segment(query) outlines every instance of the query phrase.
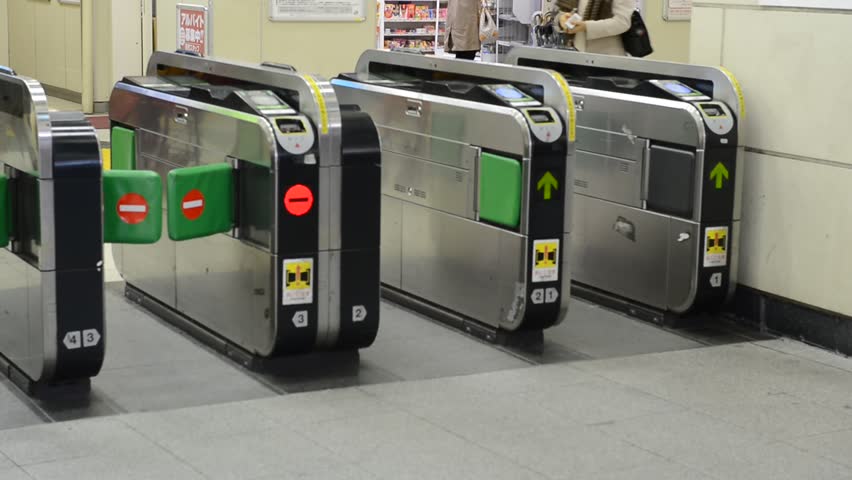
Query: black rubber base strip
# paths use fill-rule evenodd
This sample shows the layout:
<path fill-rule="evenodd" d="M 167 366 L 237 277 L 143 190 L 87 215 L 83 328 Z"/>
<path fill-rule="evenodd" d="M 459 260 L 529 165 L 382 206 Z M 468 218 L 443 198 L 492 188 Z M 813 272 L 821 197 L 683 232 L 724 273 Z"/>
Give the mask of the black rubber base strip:
<path fill-rule="evenodd" d="M 847 355 L 852 355 L 852 317 L 840 314 L 797 302 L 744 286 L 739 286 L 734 301 L 727 308 L 736 318 L 737 322 L 742 323 L 766 333 L 779 334 Z"/>
<path fill-rule="evenodd" d="M 76 380 L 72 382 L 53 384 L 49 384 L 41 382 L 35 382 L 20 369 L 5 357 L 0 354 L 0 372 L 10 380 L 10 382 L 27 395 L 31 397 L 43 400 L 53 398 L 59 396 L 76 395 L 74 396 L 88 395 L 91 388 L 91 380 L 88 378 Z"/>
<path fill-rule="evenodd" d="M 686 317 L 682 317 L 636 303 L 627 299 L 575 282 L 572 282 L 571 295 L 606 307 L 644 321 L 672 328 L 677 328 L 684 325 Z"/>
<path fill-rule="evenodd" d="M 539 339 L 543 336 L 541 331 L 534 331 L 512 332 L 504 330 L 491 326 L 449 310 L 440 306 L 386 285 L 382 285 L 382 297 L 394 303 L 422 314 L 433 320 L 452 328 L 463 332 L 488 343 L 500 346 L 511 346 L 528 343 L 532 339 Z"/>

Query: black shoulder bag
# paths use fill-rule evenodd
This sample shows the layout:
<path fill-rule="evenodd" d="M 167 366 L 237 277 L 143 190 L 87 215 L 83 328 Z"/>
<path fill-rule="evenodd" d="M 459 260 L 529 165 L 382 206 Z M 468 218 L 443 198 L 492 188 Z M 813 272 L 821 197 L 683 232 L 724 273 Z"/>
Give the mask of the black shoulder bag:
<path fill-rule="evenodd" d="M 630 28 L 626 32 L 622 34 L 622 38 L 625 49 L 627 53 L 634 57 L 644 57 L 650 55 L 653 51 L 649 35 L 644 21 L 639 11 L 635 10 L 632 15 Z"/>

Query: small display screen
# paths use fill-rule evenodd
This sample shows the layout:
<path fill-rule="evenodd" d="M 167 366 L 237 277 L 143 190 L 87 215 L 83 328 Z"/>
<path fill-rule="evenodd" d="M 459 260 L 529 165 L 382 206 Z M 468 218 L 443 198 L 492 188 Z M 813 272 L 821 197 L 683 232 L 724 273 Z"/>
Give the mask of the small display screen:
<path fill-rule="evenodd" d="M 257 92 L 251 94 L 251 98 L 254 103 L 259 106 L 276 106 L 281 105 L 281 101 L 277 97 L 270 93 L 266 92 Z"/>
<path fill-rule="evenodd" d="M 680 95 L 686 95 L 696 93 L 692 89 L 680 83 L 666 83 L 665 85 L 666 89 L 675 94 Z"/>
<path fill-rule="evenodd" d="M 494 89 L 495 93 L 502 98 L 509 100 L 516 100 L 525 98 L 525 95 L 514 87 L 505 86 L 501 86 Z"/>

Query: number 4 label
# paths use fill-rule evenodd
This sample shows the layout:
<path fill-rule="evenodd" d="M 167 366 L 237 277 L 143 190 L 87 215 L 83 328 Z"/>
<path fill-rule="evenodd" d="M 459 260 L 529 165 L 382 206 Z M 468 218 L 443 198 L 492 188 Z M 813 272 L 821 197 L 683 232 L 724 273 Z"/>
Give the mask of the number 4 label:
<path fill-rule="evenodd" d="M 76 350 L 82 348 L 89 348 L 97 346 L 102 338 L 97 329 L 89 329 L 81 331 L 71 331 L 66 333 L 63 339 L 64 346 L 69 350 Z"/>

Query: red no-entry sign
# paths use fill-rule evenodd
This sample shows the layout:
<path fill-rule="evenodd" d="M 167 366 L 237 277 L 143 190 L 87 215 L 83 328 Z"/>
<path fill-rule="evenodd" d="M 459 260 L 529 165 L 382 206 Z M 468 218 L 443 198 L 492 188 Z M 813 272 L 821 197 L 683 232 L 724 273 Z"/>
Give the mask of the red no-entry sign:
<path fill-rule="evenodd" d="M 149 208 L 147 201 L 143 196 L 136 193 L 127 193 L 120 198 L 116 207 L 119 218 L 124 222 L 131 225 L 139 224 L 144 221 L 148 214 Z"/>
<path fill-rule="evenodd" d="M 284 197 L 284 205 L 286 209 L 291 215 L 298 216 L 302 216 L 308 213 L 311 209 L 314 202 L 314 196 L 312 191 L 306 185 L 297 184 L 288 189 Z"/>
<path fill-rule="evenodd" d="M 205 201 L 204 196 L 198 189 L 193 189 L 184 196 L 181 206 L 182 208 L 182 212 L 186 218 L 192 221 L 196 220 L 203 214 L 205 207 Z"/>

